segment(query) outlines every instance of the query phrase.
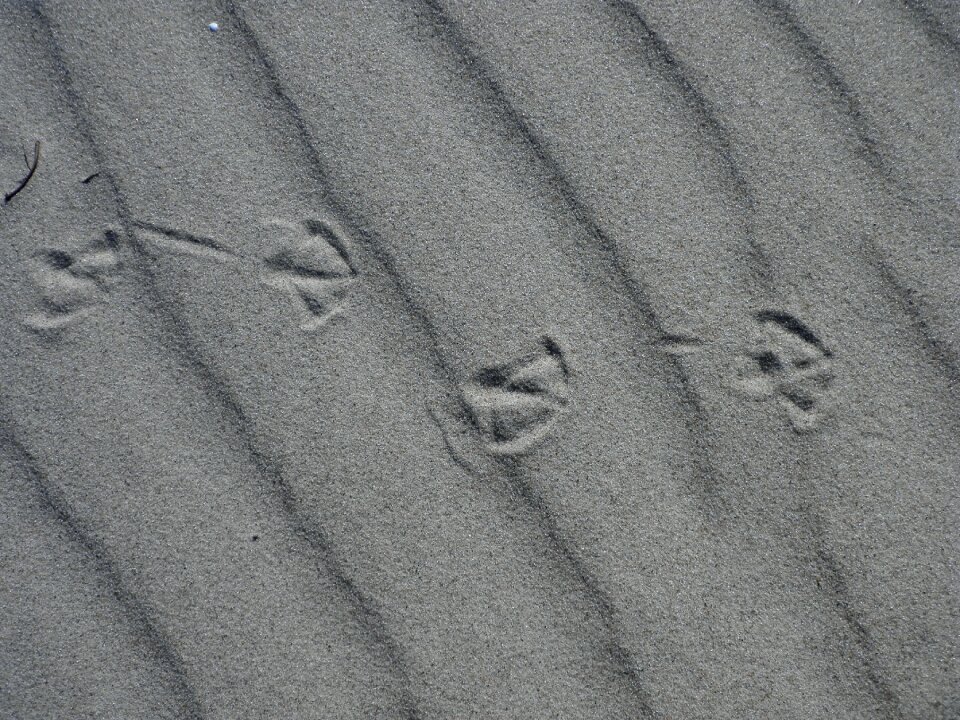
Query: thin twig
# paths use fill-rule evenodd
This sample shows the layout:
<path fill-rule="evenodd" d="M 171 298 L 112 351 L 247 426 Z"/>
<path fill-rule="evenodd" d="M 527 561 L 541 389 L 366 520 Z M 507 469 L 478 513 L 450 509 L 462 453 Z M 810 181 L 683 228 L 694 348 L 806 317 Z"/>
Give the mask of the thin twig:
<path fill-rule="evenodd" d="M 35 173 L 39 162 L 41 141 L 35 141 L 34 158 L 32 165 L 28 165 L 29 170 L 26 176 L 22 179 L 17 187 L 10 192 L 5 194 L 4 200 L 4 204 L 8 203 L 19 193 L 25 188 Z"/>

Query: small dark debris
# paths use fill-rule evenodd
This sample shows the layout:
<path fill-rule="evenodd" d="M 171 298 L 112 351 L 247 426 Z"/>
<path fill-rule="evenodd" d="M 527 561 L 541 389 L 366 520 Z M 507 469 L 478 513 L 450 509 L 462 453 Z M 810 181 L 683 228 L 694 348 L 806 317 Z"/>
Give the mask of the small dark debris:
<path fill-rule="evenodd" d="M 18 194 L 23 190 L 30 181 L 35 173 L 38 165 L 39 164 L 41 141 L 37 140 L 34 147 L 34 158 L 31 165 L 28 161 L 28 171 L 26 175 L 20 182 L 17 187 L 10 192 L 5 194 L 4 199 L 4 204 L 8 203 Z M 25 160 L 26 163 L 26 155 Z"/>
<path fill-rule="evenodd" d="M 254 535 L 251 537 L 251 541 L 256 542 L 259 540 L 259 535 Z"/>

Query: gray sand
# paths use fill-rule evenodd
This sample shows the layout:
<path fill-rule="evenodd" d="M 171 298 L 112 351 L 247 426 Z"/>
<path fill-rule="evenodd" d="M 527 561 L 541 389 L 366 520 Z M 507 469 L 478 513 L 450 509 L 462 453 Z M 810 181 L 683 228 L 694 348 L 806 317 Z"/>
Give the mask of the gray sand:
<path fill-rule="evenodd" d="M 960 719 L 960 107 L 960 5 L 950 2 L 771 0 L 505 3 L 500 0 L 137 3 L 0 0 L 0 190 L 14 192 L 41 148 L 31 179 L 0 208 L 0 496 L 5 519 L 0 537 L 0 718 L 395 718 Z"/>

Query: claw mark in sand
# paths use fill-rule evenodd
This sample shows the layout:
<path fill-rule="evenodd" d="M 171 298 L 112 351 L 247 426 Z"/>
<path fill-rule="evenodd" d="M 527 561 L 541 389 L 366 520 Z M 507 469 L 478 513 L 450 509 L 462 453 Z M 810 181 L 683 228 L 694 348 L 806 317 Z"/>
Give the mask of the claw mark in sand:
<path fill-rule="evenodd" d="M 752 398 L 764 400 L 775 398 L 785 410 L 794 429 L 799 432 L 813 430 L 826 415 L 829 409 L 828 396 L 833 377 L 832 353 L 814 333 L 798 319 L 787 313 L 764 310 L 756 315 L 759 325 L 754 344 L 741 355 L 737 386 L 743 394 Z"/>
<path fill-rule="evenodd" d="M 484 447 L 490 454 L 498 456 L 515 456 L 529 451 L 544 440 L 569 404 L 569 368 L 558 345 L 550 338 L 544 337 L 537 352 L 505 364 L 481 370 L 462 389 L 463 400 L 480 435 Z"/>
<path fill-rule="evenodd" d="M 76 324 L 93 312 L 96 307 L 105 301 L 109 289 L 108 280 L 119 265 L 118 244 L 115 233 L 109 229 L 98 242 L 92 243 L 83 253 L 75 254 L 56 248 L 47 248 L 33 255 L 30 260 L 30 276 L 41 295 L 41 310 L 27 315 L 24 319 L 25 325 L 40 333 L 55 332 Z"/>

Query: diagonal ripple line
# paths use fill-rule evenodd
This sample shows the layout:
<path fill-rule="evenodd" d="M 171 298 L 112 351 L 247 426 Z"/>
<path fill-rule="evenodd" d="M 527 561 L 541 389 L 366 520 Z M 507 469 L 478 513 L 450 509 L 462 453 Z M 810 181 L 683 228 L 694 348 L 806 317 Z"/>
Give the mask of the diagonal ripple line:
<path fill-rule="evenodd" d="M 62 525 L 68 537 L 90 558 L 108 590 L 116 599 L 122 611 L 156 660 L 173 678 L 175 692 L 183 717 L 192 720 L 203 720 L 202 707 L 185 665 L 176 649 L 153 619 L 150 611 L 124 583 L 116 564 L 104 546 L 82 523 L 71 509 L 68 500 L 43 471 L 40 463 L 16 436 L 16 432 L 5 411 L 0 408 L 0 451 L 6 451 L 12 461 L 31 479 L 38 498 L 45 511 Z"/>
<path fill-rule="evenodd" d="M 907 205 L 913 205 L 912 197 L 917 193 L 908 180 L 897 178 L 893 167 L 881 152 L 878 142 L 872 135 L 856 94 L 843 77 L 839 69 L 830 61 L 817 40 L 803 25 L 789 5 L 782 0 L 752 0 L 769 19 L 781 28 L 809 68 L 811 74 L 837 107 L 850 120 L 851 130 L 857 144 L 858 154 L 869 168 L 885 183 L 890 192 Z M 860 249 L 869 266 L 880 280 L 897 309 L 901 311 L 915 331 L 922 345 L 930 350 L 930 356 L 937 364 L 951 386 L 956 386 L 960 378 L 960 360 L 947 344 L 937 337 L 929 320 L 929 312 L 920 297 L 909 289 L 889 263 L 884 263 L 874 241 L 868 239 Z"/>
<path fill-rule="evenodd" d="M 350 607 L 354 616 L 372 641 L 385 655 L 400 686 L 399 708 L 407 720 L 419 720 L 420 714 L 409 691 L 409 681 L 402 651 L 386 630 L 382 615 L 374 602 L 354 583 L 336 557 L 322 528 L 304 517 L 297 507 L 294 496 L 277 463 L 259 448 L 253 425 L 228 386 L 207 363 L 198 351 L 186 323 L 177 311 L 165 300 L 147 263 L 139 262 L 137 268 L 144 277 L 146 289 L 154 303 L 154 310 L 166 328 L 168 345 L 173 347 L 204 387 L 205 393 L 221 407 L 229 419 L 250 460 L 261 476 L 273 490 L 283 512 L 285 520 L 296 535 L 310 546 L 317 556 L 320 570 L 330 576 Z M 49 21 L 41 5 L 37 4 L 32 8 L 47 36 L 47 49 L 60 74 L 64 92 L 81 134 L 89 147 L 113 196 L 120 222 L 131 246 L 140 260 L 148 256 L 134 232 L 137 224 L 89 121 Z"/>
<path fill-rule="evenodd" d="M 366 240 L 368 246 L 395 288 L 404 304 L 430 342 L 430 352 L 437 370 L 452 388 L 456 387 L 455 375 L 440 352 L 439 336 L 429 316 L 415 301 L 411 289 L 398 271 L 392 258 L 373 233 L 362 229 L 363 224 L 354 219 L 344 205 L 337 202 L 328 189 L 329 204 L 341 222 Z M 234 2 L 229 1 L 224 4 L 227 12 L 247 39 L 251 52 L 261 65 L 269 88 L 279 99 L 288 112 L 302 143 L 314 165 L 314 170 L 321 185 L 329 188 L 330 182 L 321 157 L 315 146 L 313 136 L 297 104 L 288 94 L 271 59 L 258 40 L 256 34 L 246 21 L 242 11 Z M 580 580 L 590 577 L 565 546 L 556 544 L 558 533 L 542 502 L 532 502 L 530 492 L 508 476 L 508 480 L 527 507 L 541 519 L 541 526 L 556 553 L 569 565 L 573 561 L 572 574 Z M 605 641 L 614 650 L 610 654 L 620 673 L 631 679 L 643 716 L 650 718 L 656 717 L 647 694 L 638 684 L 635 664 L 615 635 Z M 608 612 L 611 606 L 605 595 L 597 595 L 595 581 L 585 583 L 587 591 L 600 612 L 602 622 L 608 629 L 612 627 L 612 614 Z M 457 464 L 472 475 L 470 467 L 456 459 Z M 436 416 L 428 410 L 436 423 Z"/>
<path fill-rule="evenodd" d="M 635 331 L 642 342 L 651 343 L 656 350 L 667 387 L 675 394 L 682 409 L 691 452 L 692 476 L 688 481 L 690 492 L 696 496 L 706 517 L 715 525 L 721 525 L 726 514 L 726 503 L 720 492 L 716 471 L 710 458 L 709 424 L 703 403 L 680 359 L 673 354 L 665 351 L 667 335 L 644 287 L 624 266 L 615 241 L 603 230 L 593 210 L 580 197 L 548 145 L 515 108 L 496 78 L 496 74 L 437 0 L 414 0 L 425 12 L 417 14 L 427 21 L 447 47 L 454 61 L 467 71 L 478 89 L 488 97 L 495 116 L 514 139 L 529 151 L 563 205 L 591 240 L 589 247 L 579 249 L 580 255 L 589 263 L 594 263 L 598 250 L 604 276 L 611 281 L 615 291 L 627 299 L 635 309 L 641 321 L 635 324 Z"/>
<path fill-rule="evenodd" d="M 824 590 L 835 603 L 854 640 L 864 651 L 863 672 L 867 682 L 882 704 L 885 716 L 894 719 L 902 717 L 897 696 L 877 669 L 876 652 L 870 635 L 853 603 L 848 585 L 838 564 L 830 551 L 822 520 L 813 508 L 808 508 L 805 514 L 807 527 L 815 541 L 815 561 L 828 580 L 828 588 Z M 822 78 L 838 106 L 850 116 L 855 134 L 867 163 L 871 168 L 887 176 L 884 163 L 861 115 L 858 102 L 839 75 L 816 45 L 815 41 L 801 29 L 789 9 L 778 0 L 753 0 L 759 7 L 773 13 L 792 36 L 802 52 L 806 55 L 815 75 Z M 659 37 L 633 2 L 622 0 L 607 0 L 643 29 L 643 33 L 654 39 Z M 870 263 L 888 285 L 892 280 L 884 276 L 882 264 L 875 259 Z M 736 164 L 736 152 L 728 139 L 726 143 L 732 162 Z M 686 78 L 684 82 L 690 84 L 692 90 L 702 97 L 691 78 Z M 917 320 L 908 310 L 916 310 L 907 305 L 904 309 L 915 325 Z M 721 122 L 717 119 L 717 128 L 729 137 Z M 756 208 L 751 205 L 747 210 L 755 214 Z M 654 41 L 668 50 L 662 40 Z M 936 348 L 941 351 L 938 357 L 942 362 L 942 348 Z M 922 333 L 929 340 L 929 333 Z"/>

